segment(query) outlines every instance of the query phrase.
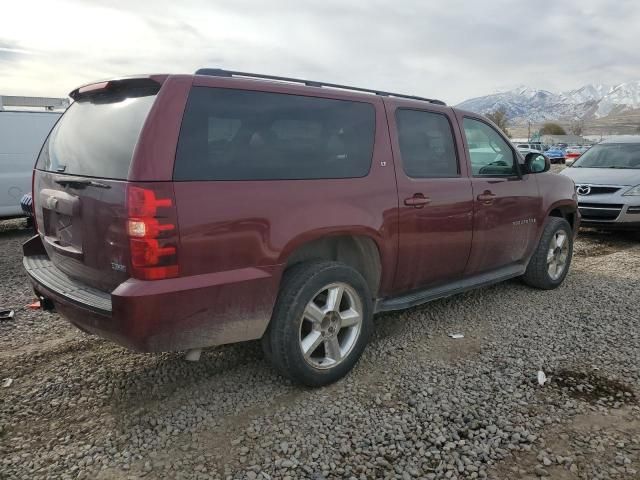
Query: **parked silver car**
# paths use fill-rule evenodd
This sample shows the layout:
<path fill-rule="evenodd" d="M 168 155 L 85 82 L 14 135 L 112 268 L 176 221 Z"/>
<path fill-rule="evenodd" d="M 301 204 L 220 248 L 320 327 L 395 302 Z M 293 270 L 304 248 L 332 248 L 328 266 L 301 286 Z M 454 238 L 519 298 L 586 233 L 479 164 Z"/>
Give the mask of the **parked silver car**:
<path fill-rule="evenodd" d="M 572 178 L 576 185 L 580 212 L 582 216 L 582 225 L 608 229 L 627 229 L 640 231 L 640 136 L 629 136 L 609 139 L 594 146 L 587 151 L 568 168 L 561 173 Z"/>

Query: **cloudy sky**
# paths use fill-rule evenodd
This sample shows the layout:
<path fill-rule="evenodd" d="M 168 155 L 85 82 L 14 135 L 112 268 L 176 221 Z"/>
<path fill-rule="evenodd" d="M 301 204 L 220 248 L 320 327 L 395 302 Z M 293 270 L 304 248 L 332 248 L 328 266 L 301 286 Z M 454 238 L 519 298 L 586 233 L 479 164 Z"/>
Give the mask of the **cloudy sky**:
<path fill-rule="evenodd" d="M 588 83 L 617 83 L 640 79 L 640 2 L 636 0 L 518 0 L 446 0 L 358 0 L 177 0 L 165 3 L 161 0 L 9 0 L 3 2 L 0 32 L 0 94 L 63 96 L 78 85 L 99 79 L 141 73 L 189 73 L 202 66 L 208 66 L 322 80 L 436 97 L 453 104 L 471 97 L 522 84 L 554 91 L 573 89 Z"/>

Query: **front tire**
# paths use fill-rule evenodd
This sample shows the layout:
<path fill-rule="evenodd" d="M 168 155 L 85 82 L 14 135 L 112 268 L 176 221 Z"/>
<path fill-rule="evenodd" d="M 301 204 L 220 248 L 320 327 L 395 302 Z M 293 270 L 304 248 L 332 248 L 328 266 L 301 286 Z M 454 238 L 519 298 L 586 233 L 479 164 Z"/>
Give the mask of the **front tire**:
<path fill-rule="evenodd" d="M 286 271 L 270 324 L 262 343 L 265 355 L 279 372 L 296 383 L 314 387 L 330 384 L 345 376 L 356 364 L 363 352 L 372 331 L 372 297 L 367 284 L 361 274 L 349 266 L 337 262 L 320 261 L 299 264 Z"/>
<path fill-rule="evenodd" d="M 536 288 L 548 290 L 556 288 L 561 285 L 568 273 L 573 253 L 573 235 L 571 227 L 565 219 L 556 217 L 548 217 L 542 236 L 522 278 L 525 284 Z"/>

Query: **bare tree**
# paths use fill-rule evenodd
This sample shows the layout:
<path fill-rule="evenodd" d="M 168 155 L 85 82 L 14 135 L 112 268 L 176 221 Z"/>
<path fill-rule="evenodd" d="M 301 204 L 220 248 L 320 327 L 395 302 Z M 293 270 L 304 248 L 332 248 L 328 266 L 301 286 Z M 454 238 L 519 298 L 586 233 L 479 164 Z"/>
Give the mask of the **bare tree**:
<path fill-rule="evenodd" d="M 581 137 L 584 131 L 584 121 L 580 120 L 575 120 L 577 121 L 572 122 L 569 128 L 569 131 L 573 134 Z"/>
<path fill-rule="evenodd" d="M 491 113 L 486 114 L 486 117 L 489 119 L 504 132 L 507 137 L 511 138 L 511 134 L 508 130 L 508 122 L 506 110 L 503 108 L 499 108 L 499 109 Z"/>

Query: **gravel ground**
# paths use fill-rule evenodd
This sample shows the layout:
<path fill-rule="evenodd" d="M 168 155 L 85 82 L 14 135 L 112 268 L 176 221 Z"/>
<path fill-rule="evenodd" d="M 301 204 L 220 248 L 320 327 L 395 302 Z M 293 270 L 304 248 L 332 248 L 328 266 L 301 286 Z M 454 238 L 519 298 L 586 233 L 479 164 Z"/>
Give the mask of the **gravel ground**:
<path fill-rule="evenodd" d="M 0 223 L 0 306 L 16 309 L 15 320 L 0 322 L 0 380 L 11 377 L 13 384 L 0 390 L 0 479 L 70 478 L 93 479 L 150 478 L 208 479 L 457 478 L 534 479 L 545 476 L 560 479 L 640 479 L 640 293 L 640 241 L 630 235 L 586 233 L 578 240 L 572 271 L 561 289 L 549 292 L 535 291 L 514 281 L 439 301 L 406 312 L 377 316 L 375 336 L 354 372 L 337 384 L 314 391 L 290 385 L 268 367 L 256 342 L 209 349 L 199 363 L 188 363 L 179 354 L 137 354 L 77 331 L 56 315 L 24 308 L 33 299 L 21 267 L 20 245 L 29 235 L 17 221 Z M 551 379 L 541 388 L 535 375 L 541 367 Z M 466 338 L 454 340 L 447 335 L 462 331 Z"/>

